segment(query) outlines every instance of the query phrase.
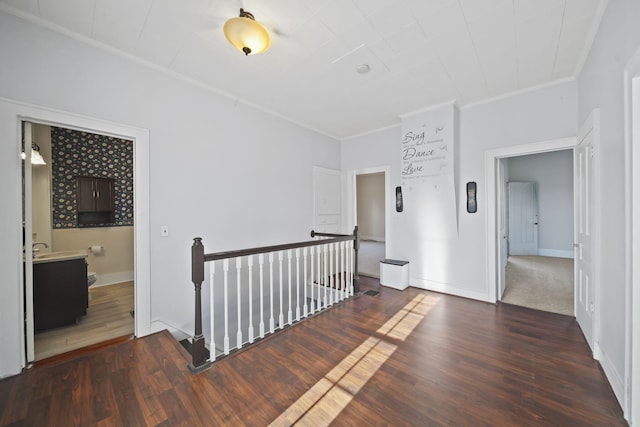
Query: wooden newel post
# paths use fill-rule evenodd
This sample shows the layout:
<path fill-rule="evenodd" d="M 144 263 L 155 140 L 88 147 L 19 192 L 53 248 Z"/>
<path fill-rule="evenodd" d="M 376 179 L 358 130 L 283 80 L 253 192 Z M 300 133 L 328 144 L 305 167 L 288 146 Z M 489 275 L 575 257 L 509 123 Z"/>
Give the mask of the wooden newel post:
<path fill-rule="evenodd" d="M 204 281 L 204 247 L 202 243 L 202 238 L 196 237 L 192 246 L 192 279 L 195 289 L 195 329 L 191 348 L 192 352 L 192 361 L 188 366 L 190 370 L 193 374 L 198 373 L 208 368 L 212 364 L 207 359 L 204 337 L 202 333 L 202 317 L 201 286 Z"/>
<path fill-rule="evenodd" d="M 358 261 L 358 254 L 360 241 L 358 232 L 358 228 L 357 224 L 354 228 L 353 234 L 355 238 L 354 241 L 354 284 L 353 282 L 354 288 L 354 294 L 359 293 L 359 284 Z"/>

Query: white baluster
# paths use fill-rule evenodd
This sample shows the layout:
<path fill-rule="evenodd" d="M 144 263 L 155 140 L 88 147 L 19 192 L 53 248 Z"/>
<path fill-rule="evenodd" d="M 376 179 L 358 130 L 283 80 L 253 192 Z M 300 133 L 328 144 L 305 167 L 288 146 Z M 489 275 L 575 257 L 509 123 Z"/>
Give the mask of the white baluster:
<path fill-rule="evenodd" d="M 322 274 L 323 268 L 322 259 L 323 261 L 322 254 L 324 248 L 318 245 L 317 250 L 317 292 L 318 296 L 317 303 L 317 309 L 320 310 L 323 306 L 322 283 Z"/>
<path fill-rule="evenodd" d="M 349 298 L 349 267 L 349 241 L 345 242 L 345 254 L 344 252 L 345 260 L 345 298 Z"/>
<path fill-rule="evenodd" d="M 228 280 L 229 260 L 225 258 L 223 262 L 224 282 L 224 343 L 224 354 L 227 355 L 229 354 L 229 344 L 228 321 Z"/>
<path fill-rule="evenodd" d="M 283 304 L 283 253 L 281 250 L 278 257 L 279 265 L 279 309 L 278 326 L 280 329 L 284 327 Z"/>
<path fill-rule="evenodd" d="M 344 242 L 344 248 L 342 248 L 342 260 L 344 271 L 344 297 L 349 299 L 349 272 L 348 274 L 349 268 L 349 256 L 347 252 L 349 249 L 349 242 Z"/>
<path fill-rule="evenodd" d="M 337 285 L 336 288 L 336 298 L 339 302 L 343 300 L 342 291 L 342 274 L 341 265 L 342 255 L 341 246 L 342 242 L 336 242 L 336 271 L 337 269 L 336 278 Z"/>
<path fill-rule="evenodd" d="M 291 302 L 292 290 L 292 252 L 290 249 L 287 251 L 288 267 L 288 309 L 287 313 L 288 325 L 290 325 L 293 323 L 292 314 L 292 306 Z"/>
<path fill-rule="evenodd" d="M 353 281 L 352 282 L 353 274 L 353 256 L 352 243 L 351 241 L 347 241 L 347 253 L 348 275 L 348 292 L 349 296 L 353 296 L 351 289 L 352 289 L 352 285 Z"/>
<path fill-rule="evenodd" d="M 341 300 L 347 299 L 346 284 L 346 252 L 345 250 L 346 242 L 340 242 L 341 265 L 342 266 L 341 271 Z"/>
<path fill-rule="evenodd" d="M 335 281 L 336 283 L 335 290 L 336 288 L 335 295 L 336 302 L 338 302 L 342 299 L 341 296 L 341 278 L 340 261 L 341 257 L 340 246 L 340 242 L 335 243 L 336 268 Z"/>
<path fill-rule="evenodd" d="M 273 296 L 274 292 L 273 287 L 273 265 L 274 257 L 273 252 L 269 253 L 270 273 L 270 333 L 273 333 L 275 329 L 274 312 Z"/>
<path fill-rule="evenodd" d="M 349 246 L 348 251 L 350 260 L 350 264 L 349 287 L 349 295 L 352 296 L 354 295 L 353 280 L 354 282 L 354 270 L 355 260 L 354 245 L 353 241 L 349 241 Z"/>
<path fill-rule="evenodd" d="M 216 353 L 215 341 L 214 332 L 215 331 L 214 326 L 214 283 L 215 262 L 210 262 L 210 277 L 209 281 L 210 285 L 210 294 L 209 298 L 210 306 L 210 332 L 211 330 L 210 339 L 210 359 L 212 362 L 215 361 Z"/>
<path fill-rule="evenodd" d="M 334 282 L 335 286 L 334 295 L 334 302 L 336 303 L 340 301 L 340 277 L 341 279 L 340 272 L 340 252 L 339 250 L 340 242 L 336 242 L 334 245 L 335 253 L 335 267 Z"/>
<path fill-rule="evenodd" d="M 263 296 L 264 291 L 263 286 L 264 279 L 263 281 L 263 267 L 264 257 L 262 253 L 258 256 L 259 260 L 260 284 L 260 321 L 259 328 L 260 338 L 264 338 L 264 317 Z"/>
<path fill-rule="evenodd" d="M 336 242 L 336 270 L 337 268 L 336 280 L 338 284 L 336 291 L 336 298 L 339 302 L 343 300 L 342 293 L 343 284 L 342 277 L 342 268 L 341 270 L 342 265 L 341 263 L 342 259 L 341 242 Z"/>
<path fill-rule="evenodd" d="M 237 319 L 238 323 L 237 334 L 237 349 L 242 348 L 242 341 L 241 318 L 241 259 L 239 256 L 236 260 L 237 287 Z"/>
<path fill-rule="evenodd" d="M 310 263 L 311 267 L 310 271 L 311 283 L 309 284 L 310 288 L 310 313 L 314 313 L 316 308 L 316 304 L 314 298 L 314 270 L 315 256 L 314 258 L 315 250 L 315 245 L 310 248 Z"/>
<path fill-rule="evenodd" d="M 348 241 L 346 242 L 345 243 L 345 255 L 346 261 L 345 259 L 346 264 L 345 271 L 345 291 L 348 298 L 350 295 L 349 291 L 350 289 L 350 271 L 351 267 L 350 262 L 350 242 Z"/>
<path fill-rule="evenodd" d="M 329 305 L 333 305 L 335 301 L 334 300 L 335 277 L 333 273 L 334 266 L 333 262 L 335 246 L 332 242 L 329 246 L 329 274 L 328 278 L 329 286 Z"/>
<path fill-rule="evenodd" d="M 253 343 L 254 341 L 253 313 L 253 298 L 252 294 L 253 282 L 253 276 L 252 272 L 253 262 L 253 256 L 249 255 L 247 259 L 249 272 L 249 325 L 248 329 L 249 343 Z"/>
<path fill-rule="evenodd" d="M 304 290 L 303 313 L 303 317 L 307 317 L 308 313 L 308 306 L 307 297 L 308 293 L 307 288 L 308 284 L 307 267 L 307 258 L 308 248 L 304 246 L 303 251 L 303 282 Z"/>
<path fill-rule="evenodd" d="M 299 305 L 300 299 L 300 262 L 299 264 L 300 258 L 300 250 L 301 249 L 297 248 L 295 253 L 296 255 L 296 321 L 300 321 L 300 303 Z"/>
<path fill-rule="evenodd" d="M 323 279 L 324 291 L 324 303 L 323 308 L 326 308 L 328 305 L 328 295 L 327 291 L 328 285 L 327 281 L 328 275 L 328 244 L 324 244 L 326 245 L 323 245 Z"/>

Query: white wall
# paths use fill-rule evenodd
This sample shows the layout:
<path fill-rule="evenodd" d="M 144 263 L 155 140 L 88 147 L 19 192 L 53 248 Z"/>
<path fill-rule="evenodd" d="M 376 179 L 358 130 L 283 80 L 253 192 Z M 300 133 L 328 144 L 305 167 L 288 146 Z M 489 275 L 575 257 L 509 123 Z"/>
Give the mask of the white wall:
<path fill-rule="evenodd" d="M 538 232 L 539 254 L 545 256 L 573 257 L 574 224 L 573 217 L 573 154 L 572 150 L 559 151 L 508 158 L 508 180 L 513 181 L 528 181 L 537 183 L 538 211 Z"/>
<path fill-rule="evenodd" d="M 601 168 L 600 201 L 598 214 L 601 226 L 601 239 L 597 255 L 600 260 L 600 280 L 602 292 L 600 292 L 601 321 L 600 340 L 596 345 L 600 347 L 602 365 L 619 400 L 622 401 L 626 373 L 624 360 L 625 354 L 625 239 L 632 231 L 625 229 L 625 209 L 624 105 L 623 74 L 625 65 L 640 47 L 640 26 L 637 21 L 640 16 L 640 3 L 636 0 L 615 0 L 609 2 L 593 45 L 578 81 L 579 89 L 578 116 L 579 123 L 583 123 L 593 109 L 599 107 L 601 124 L 601 149 L 596 154 Z"/>
<path fill-rule="evenodd" d="M 494 285 L 488 286 L 486 279 L 486 208 L 484 166 L 484 151 L 498 148 L 571 136 L 575 135 L 577 124 L 576 118 L 577 86 L 575 82 L 567 82 L 462 109 L 458 116 L 459 141 L 456 150 L 456 170 L 458 222 L 458 239 L 442 240 L 418 240 L 403 220 L 403 213 L 398 213 L 387 207 L 390 215 L 390 228 L 386 244 L 388 257 L 409 260 L 412 286 L 436 290 L 483 300 L 490 300 L 494 292 Z M 342 168 L 346 171 L 390 164 L 391 179 L 389 191 L 400 183 L 400 127 L 396 127 L 342 142 Z M 478 190 L 478 213 L 467 214 L 465 188 L 467 181 L 476 181 Z"/>
<path fill-rule="evenodd" d="M 384 173 L 378 173 L 374 174 L 365 174 L 356 176 L 357 196 L 357 222 L 361 239 L 384 242 L 385 238 L 385 177 Z"/>
<path fill-rule="evenodd" d="M 129 125 L 149 130 L 150 140 L 151 320 L 160 320 L 178 329 L 191 331 L 193 321 L 193 287 L 190 281 L 190 246 L 194 236 L 203 237 L 206 252 L 307 239 L 312 223 L 312 167 L 316 165 L 336 169 L 340 166 L 340 147 L 338 142 L 197 86 L 43 28 L 38 27 L 7 14 L 0 12 L 0 97 Z M 4 274 L 0 290 L 0 377 L 19 371 L 19 340 L 21 255 L 20 166 L 18 143 L 13 136 L 11 112 L 2 111 L 0 131 L 0 213 L 4 226 L 0 228 L 0 269 Z M 170 237 L 159 237 L 160 225 L 170 226 Z"/>

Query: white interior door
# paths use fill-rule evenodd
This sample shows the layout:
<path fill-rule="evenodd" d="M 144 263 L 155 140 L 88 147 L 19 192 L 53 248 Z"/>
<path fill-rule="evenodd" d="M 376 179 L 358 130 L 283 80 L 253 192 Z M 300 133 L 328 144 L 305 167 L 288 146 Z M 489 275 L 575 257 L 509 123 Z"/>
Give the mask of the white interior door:
<path fill-rule="evenodd" d="M 536 186 L 534 182 L 508 182 L 507 186 L 508 190 L 508 232 L 509 239 L 508 246 L 510 255 L 538 255 L 538 212 Z"/>
<path fill-rule="evenodd" d="M 340 171 L 318 167 L 314 167 L 314 230 L 319 232 L 332 233 L 342 233 L 342 174 Z"/>
<path fill-rule="evenodd" d="M 593 316 L 595 308 L 594 299 L 595 291 L 593 247 L 593 217 L 595 206 L 594 202 L 593 141 L 594 130 L 590 130 L 579 142 L 574 159 L 575 164 L 574 169 L 575 181 L 577 188 L 575 192 L 575 203 L 578 208 L 578 215 L 575 227 L 576 242 L 575 247 L 575 256 L 574 268 L 577 288 L 575 294 L 575 307 L 576 319 L 582 330 L 584 335 L 592 350 L 594 349 L 593 344 L 594 321 Z"/>
<path fill-rule="evenodd" d="M 507 205 L 507 193 L 505 163 L 505 159 L 500 159 L 498 169 L 498 198 L 500 207 L 497 212 L 498 216 L 499 248 L 499 258 L 498 285 L 498 299 L 501 300 L 505 290 L 506 284 L 506 280 L 505 276 L 508 257 L 508 237 L 507 220 L 508 216 Z"/>
<path fill-rule="evenodd" d="M 24 240 L 24 256 L 25 260 L 24 267 L 25 317 L 25 337 L 27 362 L 29 363 L 33 361 L 35 357 L 34 348 L 34 322 L 33 299 L 33 274 L 32 259 L 33 255 L 31 242 L 32 230 L 32 169 L 31 160 L 32 130 L 31 123 L 27 122 L 23 122 L 23 151 L 25 154 L 25 158 L 23 162 L 23 211 L 24 222 L 23 226 Z"/>

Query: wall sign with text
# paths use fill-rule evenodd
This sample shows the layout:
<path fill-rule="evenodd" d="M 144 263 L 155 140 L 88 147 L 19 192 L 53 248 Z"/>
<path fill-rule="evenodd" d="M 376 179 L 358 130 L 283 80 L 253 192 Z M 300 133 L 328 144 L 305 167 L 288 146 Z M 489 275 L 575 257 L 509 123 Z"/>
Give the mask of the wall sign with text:
<path fill-rule="evenodd" d="M 448 239 L 457 237 L 457 215 L 454 176 L 455 136 L 455 107 L 454 104 L 403 118 L 400 146 L 401 164 L 401 181 L 407 217 L 417 237 L 424 238 Z"/>
<path fill-rule="evenodd" d="M 403 127 L 402 144 L 401 172 L 403 185 L 419 184 L 429 178 L 445 175 L 453 175 L 452 161 L 451 156 L 453 152 L 453 138 L 450 136 L 451 132 L 444 123 L 437 122 L 431 123 L 419 121 Z"/>

